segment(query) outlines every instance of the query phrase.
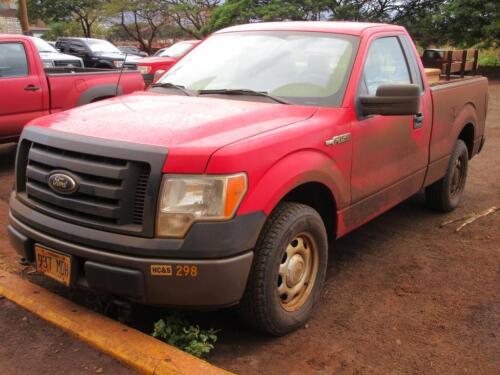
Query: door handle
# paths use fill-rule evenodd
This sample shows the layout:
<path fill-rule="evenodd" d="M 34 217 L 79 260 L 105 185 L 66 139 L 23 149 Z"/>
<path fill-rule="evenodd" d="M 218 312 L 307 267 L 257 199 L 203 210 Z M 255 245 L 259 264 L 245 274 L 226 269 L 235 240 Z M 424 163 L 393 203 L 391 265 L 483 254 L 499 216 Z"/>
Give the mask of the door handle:
<path fill-rule="evenodd" d="M 26 91 L 38 91 L 40 88 L 41 87 L 31 84 L 27 86 L 23 89 Z"/>
<path fill-rule="evenodd" d="M 414 129 L 418 129 L 422 127 L 423 126 L 423 122 L 424 116 L 422 112 L 420 112 L 415 115 L 414 114 L 413 123 L 413 127 Z"/>

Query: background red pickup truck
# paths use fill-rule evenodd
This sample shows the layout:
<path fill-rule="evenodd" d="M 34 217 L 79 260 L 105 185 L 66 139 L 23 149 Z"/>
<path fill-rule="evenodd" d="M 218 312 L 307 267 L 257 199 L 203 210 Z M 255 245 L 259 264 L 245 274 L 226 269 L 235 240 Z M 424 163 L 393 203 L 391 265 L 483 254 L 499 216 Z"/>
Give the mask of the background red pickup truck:
<path fill-rule="evenodd" d="M 44 69 L 39 53 L 33 41 L 28 37 L 13 35 L 0 35 L 0 143 L 17 140 L 25 124 L 35 118 L 118 95 L 125 94 L 144 89 L 144 82 L 139 72 L 125 71 L 119 81 L 119 71 L 103 71 L 79 68 L 54 68 Z"/>
<path fill-rule="evenodd" d="M 469 160 L 482 149 L 488 95 L 486 78 L 475 76 L 455 77 L 429 85 L 416 49 L 404 27 L 388 25 L 341 22 L 290 22 L 243 25 L 221 30 L 205 40 L 165 74 L 149 92 L 138 93 L 39 119 L 25 129 L 17 153 L 15 192 L 11 193 L 9 234 L 14 247 L 41 272 L 68 285 L 88 287 L 145 304 L 219 308 L 238 304 L 241 315 L 248 324 L 275 335 L 285 334 L 305 324 L 319 296 L 328 263 L 328 246 L 335 240 L 425 188 L 428 206 L 443 213 L 454 209 L 462 200 Z M 62 272 L 47 266 L 55 259 L 63 264 Z"/>
<path fill-rule="evenodd" d="M 179 42 L 169 47 L 150 57 L 144 57 L 136 62 L 138 69 L 143 75 L 145 81 L 148 85 L 153 82 L 167 71 L 181 58 L 202 41 L 198 40 L 188 40 L 186 41 Z"/>

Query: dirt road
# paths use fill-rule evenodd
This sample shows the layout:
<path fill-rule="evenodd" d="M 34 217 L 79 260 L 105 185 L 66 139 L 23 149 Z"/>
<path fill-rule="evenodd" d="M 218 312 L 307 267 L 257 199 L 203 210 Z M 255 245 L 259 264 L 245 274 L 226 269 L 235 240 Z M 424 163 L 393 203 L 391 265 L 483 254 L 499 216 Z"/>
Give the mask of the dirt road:
<path fill-rule="evenodd" d="M 500 374 L 500 212 L 480 219 L 457 233 L 454 228 L 460 223 L 439 227 L 443 221 L 500 205 L 500 85 L 498 81 L 490 86 L 490 107 L 487 125 L 487 141 L 484 151 L 471 162 L 464 204 L 453 213 L 445 215 L 435 214 L 425 207 L 422 195 L 418 195 L 335 243 L 331 250 L 326 283 L 322 297 L 307 328 L 282 338 L 263 337 L 242 327 L 232 311 L 190 314 L 191 319 L 205 326 L 221 329 L 216 350 L 208 359 L 212 363 L 242 374 Z M 0 267 L 9 267 L 15 257 L 5 238 L 6 206 L 0 200 Z M 162 314 L 158 310 L 140 308 L 131 323 L 150 333 L 152 321 Z M 0 167 L 0 199 L 6 199 L 12 183 L 12 167 Z M 4 161 L 9 152 L 0 157 Z"/>

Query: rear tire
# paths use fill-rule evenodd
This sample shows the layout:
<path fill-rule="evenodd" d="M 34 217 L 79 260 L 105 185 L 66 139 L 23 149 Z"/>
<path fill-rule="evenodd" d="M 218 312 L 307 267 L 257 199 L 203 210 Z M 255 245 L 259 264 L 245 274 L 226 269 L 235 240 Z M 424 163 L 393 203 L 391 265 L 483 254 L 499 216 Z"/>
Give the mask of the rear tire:
<path fill-rule="evenodd" d="M 449 212 L 455 209 L 462 201 L 467 176 L 468 162 L 469 159 L 468 150 L 463 140 L 458 139 L 453 152 L 450 158 L 448 167 L 445 176 L 425 189 L 426 201 L 429 207 L 436 211 L 445 212 Z"/>
<path fill-rule="evenodd" d="M 310 317 L 314 303 L 319 297 L 326 271 L 328 253 L 327 236 L 325 226 L 318 212 L 306 205 L 288 202 L 284 202 L 277 206 L 268 219 L 262 231 L 254 251 L 254 260 L 244 296 L 239 308 L 240 315 L 245 322 L 252 327 L 270 334 L 278 336 L 291 332 L 304 325 Z"/>

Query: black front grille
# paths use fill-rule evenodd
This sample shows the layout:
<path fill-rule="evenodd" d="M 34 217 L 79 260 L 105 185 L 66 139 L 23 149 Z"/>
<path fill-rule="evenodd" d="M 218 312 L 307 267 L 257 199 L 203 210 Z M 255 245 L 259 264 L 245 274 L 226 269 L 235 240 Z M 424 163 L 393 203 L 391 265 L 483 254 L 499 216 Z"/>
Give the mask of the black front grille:
<path fill-rule="evenodd" d="M 54 66 L 59 67 L 71 67 L 69 66 L 78 67 L 82 67 L 81 61 L 73 60 L 55 60 L 54 62 Z"/>
<path fill-rule="evenodd" d="M 49 146 L 34 142 L 24 142 L 19 153 L 25 153 L 24 158 L 21 154 L 18 160 L 25 160 L 24 176 L 17 176 L 22 186 L 18 186 L 18 195 L 34 208 L 46 214 L 72 222 L 93 227 L 98 226 L 121 232 L 140 234 L 144 234 L 145 208 L 151 167 L 148 163 L 101 156 Z M 65 173 L 77 181 L 78 189 L 73 193 L 68 195 L 54 191 L 49 185 L 49 176 L 56 172 Z"/>

